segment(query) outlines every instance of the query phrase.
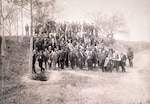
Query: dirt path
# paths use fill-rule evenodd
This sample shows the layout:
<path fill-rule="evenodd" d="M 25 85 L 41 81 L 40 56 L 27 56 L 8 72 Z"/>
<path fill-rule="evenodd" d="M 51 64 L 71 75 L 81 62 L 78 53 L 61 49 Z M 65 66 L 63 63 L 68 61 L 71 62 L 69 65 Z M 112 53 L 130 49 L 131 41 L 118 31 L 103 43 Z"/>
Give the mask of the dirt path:
<path fill-rule="evenodd" d="M 132 68 L 128 68 L 128 71 L 126 75 L 120 79 L 120 80 L 117 86 L 116 86 L 118 90 L 113 93 L 114 96 L 119 96 L 120 100 L 122 100 L 122 104 L 124 101 L 124 104 L 129 103 L 133 103 L 146 104 L 150 104 L 150 85 L 149 81 L 150 75 L 146 73 L 150 73 L 150 50 L 148 50 L 139 53 L 135 55 L 134 63 L 134 67 Z"/>
<path fill-rule="evenodd" d="M 150 74 L 150 58 L 149 60 L 150 54 L 150 50 L 148 50 L 139 53 L 135 55 L 134 63 L 134 67 L 132 68 L 127 68 L 127 73 L 121 75 L 121 73 L 120 74 L 120 78 L 114 79 L 119 76 L 113 75 L 115 74 L 114 72 L 112 76 L 111 74 L 112 79 L 114 80 L 107 79 L 113 82 L 117 82 L 114 84 L 114 83 L 110 85 L 108 81 L 107 80 L 103 80 L 107 82 L 105 83 L 104 84 L 108 87 L 102 87 L 97 81 L 97 85 L 96 85 L 93 87 L 86 88 L 82 90 L 80 94 L 83 96 L 88 96 L 91 100 L 98 102 L 120 104 L 118 103 L 125 104 L 150 104 L 150 85 L 149 81 L 150 77 L 149 72 Z M 103 83 L 99 80 L 106 79 L 111 76 L 105 74 L 107 75 L 102 76 L 87 74 L 76 72 L 69 72 L 70 74 L 74 74 L 76 75 L 86 77 L 84 76 L 90 77 L 95 80 L 98 79 L 100 83 Z M 103 95 L 102 99 L 106 99 L 104 100 L 100 100 L 97 101 L 97 99 L 99 99 L 100 95 Z M 109 101 L 104 101 L 107 100 Z M 118 72 L 117 74 L 119 74 Z"/>
<path fill-rule="evenodd" d="M 134 63 L 134 67 L 132 68 L 128 68 L 127 66 L 127 73 L 119 73 L 115 72 L 111 73 L 103 73 L 100 71 L 89 71 L 75 70 L 53 71 L 47 71 L 47 74 L 49 78 L 49 80 L 45 82 L 31 80 L 24 76 L 22 80 L 26 87 L 27 88 L 23 91 L 28 95 L 30 94 L 30 98 L 33 98 L 29 101 L 27 97 L 28 104 L 30 104 L 36 101 L 36 103 L 34 104 L 150 104 L 150 85 L 149 81 L 150 77 L 149 72 L 150 74 L 150 58 L 149 60 L 150 54 L 150 50 L 146 51 L 144 51 L 139 53 L 135 55 Z"/>

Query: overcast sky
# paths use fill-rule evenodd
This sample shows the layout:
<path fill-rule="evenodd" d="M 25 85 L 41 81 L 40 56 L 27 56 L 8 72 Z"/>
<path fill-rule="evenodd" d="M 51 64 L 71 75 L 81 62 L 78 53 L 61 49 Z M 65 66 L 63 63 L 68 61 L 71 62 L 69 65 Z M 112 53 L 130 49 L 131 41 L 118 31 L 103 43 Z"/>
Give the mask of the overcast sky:
<path fill-rule="evenodd" d="M 121 13 L 124 15 L 126 22 L 127 20 L 127 25 L 129 29 L 130 35 L 129 39 L 133 41 L 149 41 L 150 43 L 150 0 L 58 0 L 58 1 L 64 8 L 64 9 L 61 14 L 61 20 L 72 21 L 87 21 L 89 20 L 87 14 L 90 13 L 94 12 L 111 13 L 116 11 Z"/>

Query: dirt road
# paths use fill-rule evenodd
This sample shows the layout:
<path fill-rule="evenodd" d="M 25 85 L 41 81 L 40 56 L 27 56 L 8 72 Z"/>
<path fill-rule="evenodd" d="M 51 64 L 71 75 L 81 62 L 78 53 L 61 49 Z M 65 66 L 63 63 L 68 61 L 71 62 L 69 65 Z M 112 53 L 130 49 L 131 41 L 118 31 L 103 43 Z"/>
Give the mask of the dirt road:
<path fill-rule="evenodd" d="M 136 54 L 134 60 L 134 67 L 132 68 L 127 67 L 127 73 L 123 73 L 114 71 L 111 73 L 104 73 L 99 70 L 95 71 L 79 70 L 69 70 L 69 69 L 61 71 L 47 71 L 46 75 L 48 76 L 49 80 L 47 81 L 37 81 L 29 79 L 27 74 L 21 77 L 20 81 L 22 86 L 20 87 L 22 88 L 16 88 L 14 92 L 12 92 L 16 94 L 8 93 L 4 100 L 5 104 L 150 104 L 150 70 L 150 50 L 148 50 Z"/>

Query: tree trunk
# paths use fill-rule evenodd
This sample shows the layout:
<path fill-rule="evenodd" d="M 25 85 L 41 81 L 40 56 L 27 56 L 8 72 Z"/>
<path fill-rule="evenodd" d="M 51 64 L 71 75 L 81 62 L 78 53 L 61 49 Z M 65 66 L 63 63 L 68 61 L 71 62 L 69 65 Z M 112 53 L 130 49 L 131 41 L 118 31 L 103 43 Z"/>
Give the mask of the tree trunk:
<path fill-rule="evenodd" d="M 4 18 L 1 16 L 0 17 L 1 17 L 2 25 L 2 33 L 1 31 L 2 35 L 2 39 L 1 50 L 1 55 L 4 56 L 5 56 L 5 51 L 4 50 L 6 47 L 5 39 L 4 34 Z M 1 14 L 2 16 L 3 15 L 3 11 L 2 8 L 3 10 L 2 5 L 2 0 L 1 1 Z"/>
<path fill-rule="evenodd" d="M 30 49 L 29 62 L 29 77 L 32 78 L 32 67 L 33 53 L 33 38 L 32 31 L 32 27 L 33 23 L 32 25 L 33 20 L 32 11 L 32 0 L 30 0 L 30 7 L 31 11 L 30 9 L 31 13 L 30 11 L 31 15 L 31 27 L 30 32 L 31 30 L 30 41 Z"/>
<path fill-rule="evenodd" d="M 1 55 L 4 56 L 5 56 L 5 52 L 6 44 L 4 34 L 4 19 L 2 19 L 2 38 L 1 51 Z"/>

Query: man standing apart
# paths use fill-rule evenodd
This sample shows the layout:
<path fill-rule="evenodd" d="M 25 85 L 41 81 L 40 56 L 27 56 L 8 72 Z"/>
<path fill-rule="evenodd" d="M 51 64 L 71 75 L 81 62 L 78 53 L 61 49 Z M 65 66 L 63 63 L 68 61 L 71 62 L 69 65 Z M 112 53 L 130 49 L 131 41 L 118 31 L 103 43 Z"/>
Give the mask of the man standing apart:
<path fill-rule="evenodd" d="M 29 27 L 27 23 L 25 27 L 26 35 L 27 36 L 29 36 Z"/>
<path fill-rule="evenodd" d="M 129 61 L 129 66 L 132 67 L 133 67 L 133 62 L 132 62 L 134 57 L 133 50 L 132 52 L 131 48 L 129 48 L 127 53 L 127 57 Z"/>

